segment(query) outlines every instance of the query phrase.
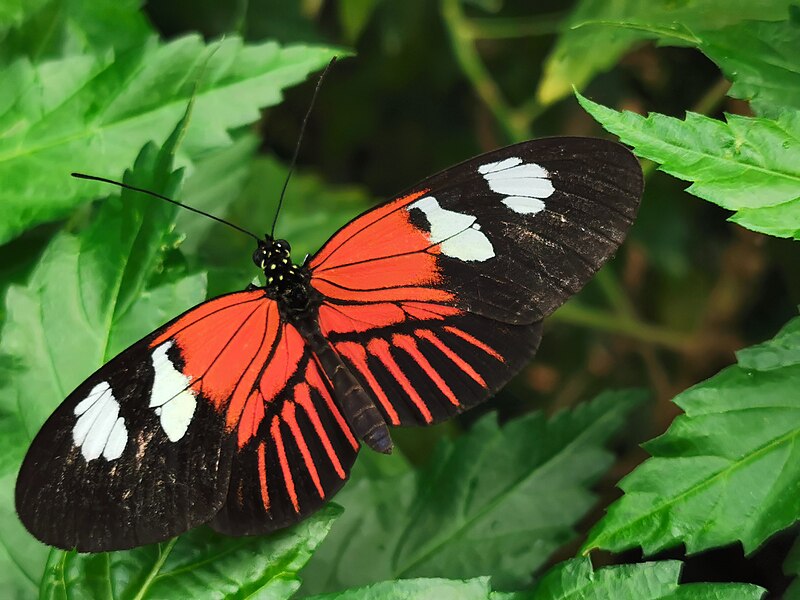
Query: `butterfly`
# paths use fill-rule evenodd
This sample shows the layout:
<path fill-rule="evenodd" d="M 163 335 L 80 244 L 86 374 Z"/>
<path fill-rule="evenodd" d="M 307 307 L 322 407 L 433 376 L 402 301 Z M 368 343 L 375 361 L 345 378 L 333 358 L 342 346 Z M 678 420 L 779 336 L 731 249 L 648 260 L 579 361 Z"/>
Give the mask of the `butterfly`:
<path fill-rule="evenodd" d="M 362 444 L 383 454 L 392 451 L 391 427 L 440 423 L 488 399 L 531 359 L 539 344 L 543 319 L 581 288 L 620 245 L 635 217 L 643 189 L 642 170 L 633 155 L 620 144 L 597 139 L 562 137 L 523 142 L 463 162 L 425 180 L 399 196 L 365 212 L 337 231 L 316 254 L 295 265 L 288 242 L 268 235 L 258 241 L 252 260 L 265 277 L 265 284 L 211 299 L 185 312 L 126 349 L 79 385 L 44 423 L 26 455 L 16 484 L 16 507 L 23 524 L 39 540 L 53 546 L 81 551 L 112 551 L 162 541 L 202 524 L 232 536 L 262 534 L 288 526 L 314 513 L 344 485 Z"/>

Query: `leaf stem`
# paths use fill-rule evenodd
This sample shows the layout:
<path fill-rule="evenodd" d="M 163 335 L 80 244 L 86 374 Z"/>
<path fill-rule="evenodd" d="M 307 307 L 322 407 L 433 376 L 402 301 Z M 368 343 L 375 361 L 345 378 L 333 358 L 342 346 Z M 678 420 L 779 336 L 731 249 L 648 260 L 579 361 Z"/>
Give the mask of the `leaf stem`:
<path fill-rule="evenodd" d="M 642 322 L 634 318 L 608 312 L 583 305 L 573 300 L 564 305 L 549 317 L 552 321 L 556 321 L 590 327 L 595 329 L 623 335 L 648 343 L 655 344 L 681 352 L 686 349 L 690 341 L 688 337 L 682 334 L 666 330 L 659 327 Z"/>
<path fill-rule="evenodd" d="M 502 92 L 485 67 L 473 42 L 473 31 L 463 12 L 459 0 L 441 0 L 440 8 L 445 27 L 448 32 L 455 57 L 463 71 L 472 84 L 477 94 L 492 113 L 509 139 L 515 141 L 519 141 L 529 138 L 529 133 L 524 123 L 515 115 L 503 96 Z"/>
<path fill-rule="evenodd" d="M 171 538 L 164 546 L 160 548 L 160 554 L 158 559 L 154 564 L 147 576 L 147 577 L 133 600 L 143 600 L 150 587 L 162 568 L 172 550 L 177 542 L 178 538 Z"/>

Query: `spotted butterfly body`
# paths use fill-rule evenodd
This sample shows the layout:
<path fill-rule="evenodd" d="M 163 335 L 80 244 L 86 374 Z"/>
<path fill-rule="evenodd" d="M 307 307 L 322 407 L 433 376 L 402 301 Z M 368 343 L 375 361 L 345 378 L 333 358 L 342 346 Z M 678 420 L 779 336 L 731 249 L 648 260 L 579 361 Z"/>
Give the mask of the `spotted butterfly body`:
<path fill-rule="evenodd" d="M 432 177 L 345 225 L 312 257 L 301 265 L 292 264 L 288 242 L 265 237 L 252 257 L 265 276 L 266 285 L 224 295 L 194 307 L 122 352 L 74 390 L 40 429 L 23 463 L 16 487 L 17 510 L 24 525 L 39 539 L 54 546 L 92 552 L 122 549 L 164 540 L 203 523 L 231 536 L 266 533 L 295 523 L 320 508 L 345 482 L 362 443 L 379 452 L 391 452 L 390 427 L 441 422 L 487 399 L 529 360 L 539 344 L 542 319 L 582 287 L 619 246 L 635 216 L 642 190 L 642 171 L 633 156 L 619 144 L 589 138 L 552 138 L 521 143 L 467 161 Z"/>

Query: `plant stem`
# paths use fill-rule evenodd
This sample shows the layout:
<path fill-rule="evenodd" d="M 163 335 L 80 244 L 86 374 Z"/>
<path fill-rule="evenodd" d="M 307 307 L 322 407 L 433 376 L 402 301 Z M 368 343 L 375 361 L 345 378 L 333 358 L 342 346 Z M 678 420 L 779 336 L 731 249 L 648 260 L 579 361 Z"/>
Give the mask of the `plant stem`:
<path fill-rule="evenodd" d="M 682 334 L 662 329 L 628 317 L 585 306 L 575 301 L 570 301 L 555 312 L 549 318 L 554 321 L 579 325 L 623 335 L 648 343 L 659 345 L 679 352 L 685 350 L 689 340 Z"/>
<path fill-rule="evenodd" d="M 440 5 L 442 17 L 450 38 L 454 54 L 462 70 L 470 81 L 481 99 L 493 114 L 508 138 L 513 141 L 520 141 L 528 138 L 527 128 L 519 122 L 508 105 L 502 93 L 483 63 L 475 47 L 471 27 L 462 10 L 459 0 L 442 0 Z"/>

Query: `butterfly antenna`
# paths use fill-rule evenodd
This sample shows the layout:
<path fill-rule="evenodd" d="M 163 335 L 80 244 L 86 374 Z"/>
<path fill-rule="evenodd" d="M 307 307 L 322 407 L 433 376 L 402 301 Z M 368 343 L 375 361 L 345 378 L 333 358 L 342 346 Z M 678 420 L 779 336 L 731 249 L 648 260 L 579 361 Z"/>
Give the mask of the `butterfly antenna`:
<path fill-rule="evenodd" d="M 287 187 L 298 157 L 299 152 L 305 129 L 325 76 L 337 60 L 337 56 L 334 56 L 323 71 L 319 78 L 308 109 L 302 122 L 296 146 L 294 152 L 280 196 L 270 232 L 270 238 L 274 237 L 274 231 Z"/>
<path fill-rule="evenodd" d="M 80 173 L 74 172 L 70 175 L 79 179 L 95 181 L 111 184 L 122 188 L 152 196 L 201 215 L 216 221 L 253 238 L 257 241 L 261 241 L 259 237 L 244 229 L 232 223 L 201 210 L 184 204 L 165 196 L 149 190 L 137 187 L 117 181 L 101 177 Z"/>

